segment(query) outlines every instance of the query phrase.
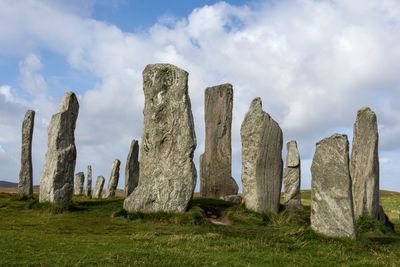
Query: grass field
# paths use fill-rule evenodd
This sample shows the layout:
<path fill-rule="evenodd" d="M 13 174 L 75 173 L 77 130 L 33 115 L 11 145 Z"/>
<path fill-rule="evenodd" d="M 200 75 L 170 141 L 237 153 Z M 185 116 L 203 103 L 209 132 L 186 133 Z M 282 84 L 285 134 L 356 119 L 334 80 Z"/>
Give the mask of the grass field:
<path fill-rule="evenodd" d="M 57 206 L 39 203 L 35 200 L 19 201 L 13 193 L 0 193 L 0 266 L 7 266 L 400 266 L 400 193 L 382 192 L 382 203 L 395 225 L 395 232 L 378 223 L 366 220 L 359 222 L 357 240 L 325 238 L 314 233 L 309 226 L 309 216 L 310 210 L 307 205 L 303 213 L 291 216 L 284 208 L 279 215 L 264 215 L 251 212 L 240 205 L 233 205 L 223 201 L 195 198 L 188 213 L 171 215 L 163 213 L 147 214 L 138 213 L 128 214 L 122 211 L 122 199 L 110 200 L 92 200 L 81 197 L 76 198 L 69 205 Z M 309 203 L 309 192 L 303 192 L 304 203 Z M 214 224 L 209 221 L 223 222 L 227 226 Z"/>

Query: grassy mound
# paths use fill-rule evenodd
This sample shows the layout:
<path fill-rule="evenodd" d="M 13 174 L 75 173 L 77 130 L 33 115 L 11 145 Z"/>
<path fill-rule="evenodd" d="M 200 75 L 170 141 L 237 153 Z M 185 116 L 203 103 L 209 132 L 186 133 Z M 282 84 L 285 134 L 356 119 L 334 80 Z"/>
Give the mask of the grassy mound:
<path fill-rule="evenodd" d="M 400 261 L 400 221 L 394 217 L 391 218 L 395 225 L 395 232 L 378 222 L 362 217 L 357 223 L 358 235 L 356 240 L 323 237 L 312 231 L 309 222 L 310 208 L 306 205 L 304 211 L 294 214 L 289 213 L 284 206 L 279 214 L 260 214 L 246 210 L 243 206 L 212 199 L 196 198 L 192 201 L 188 212 L 175 214 L 161 213 L 127 213 L 122 210 L 123 199 L 107 200 L 96 200 L 83 197 L 75 197 L 72 202 L 61 206 L 38 202 L 36 198 L 21 201 L 15 194 L 0 193 L 0 266 L 173 266 L 339 266 L 348 265 L 361 266 L 396 266 Z M 384 208 L 395 214 L 400 206 L 400 195 L 382 195 Z M 385 207 L 388 202 L 391 206 Z"/>

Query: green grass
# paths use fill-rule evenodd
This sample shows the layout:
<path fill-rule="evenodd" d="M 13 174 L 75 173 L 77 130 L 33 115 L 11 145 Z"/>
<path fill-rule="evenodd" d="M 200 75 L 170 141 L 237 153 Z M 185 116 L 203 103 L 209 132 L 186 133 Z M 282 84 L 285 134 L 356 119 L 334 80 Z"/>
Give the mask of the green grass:
<path fill-rule="evenodd" d="M 400 266 L 400 222 L 396 216 L 391 217 L 396 228 L 394 233 L 380 223 L 364 218 L 357 223 L 359 232 L 356 240 L 327 238 L 314 233 L 309 226 L 310 207 L 306 206 L 304 212 L 294 215 L 287 212 L 285 208 L 277 215 L 258 214 L 247 210 L 242 206 L 216 200 L 195 198 L 188 212 L 179 214 L 156 213 L 150 214 L 138 213 L 128 214 L 122 210 L 122 199 L 110 200 L 92 200 L 85 198 L 74 198 L 73 202 L 60 206 L 39 203 L 34 199 L 21 201 L 14 195 L 0 193 L 0 266 L 239 266 Z M 400 194 L 385 194 L 381 196 L 384 209 L 395 215 L 400 210 Z M 210 214 L 227 218 L 232 225 L 226 226 L 212 225 L 205 214 Z M 308 198 L 310 193 L 304 192 L 303 197 Z"/>

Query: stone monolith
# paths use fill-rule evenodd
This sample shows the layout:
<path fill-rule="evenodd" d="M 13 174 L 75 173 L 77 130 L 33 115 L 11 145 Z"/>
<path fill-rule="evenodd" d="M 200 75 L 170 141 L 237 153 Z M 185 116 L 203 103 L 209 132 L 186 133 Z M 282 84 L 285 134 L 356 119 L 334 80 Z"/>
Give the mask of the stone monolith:
<path fill-rule="evenodd" d="M 162 211 L 167 212 L 182 212 L 186 210 L 193 195 L 196 182 L 196 170 L 193 161 L 193 156 L 196 145 L 196 141 L 190 99 L 188 93 L 188 72 L 169 64 L 155 64 L 146 66 L 143 75 L 145 102 L 144 111 L 144 128 L 142 134 L 142 142 L 140 147 L 139 176 L 139 184 L 124 202 L 124 208 L 129 212 L 139 211 L 146 212 Z"/>
<path fill-rule="evenodd" d="M 231 140 L 232 108 L 233 104 L 233 90 L 231 84 L 223 84 L 217 86 L 206 88 L 205 93 L 205 151 L 200 158 L 200 194 L 204 197 L 218 198 L 230 195 L 236 195 L 238 192 L 238 186 L 236 182 L 232 177 L 231 168 L 232 157 Z"/>
<path fill-rule="evenodd" d="M 350 174 L 349 169 L 349 143 L 346 135 L 335 134 L 318 142 L 316 148 L 311 168 L 312 178 L 311 205 L 311 227 L 317 232 L 324 235 L 332 237 L 346 237 L 355 238 L 356 233 L 354 216 Z"/>
<path fill-rule="evenodd" d="M 33 193 L 33 177 L 32 154 L 32 140 L 34 125 L 35 111 L 29 109 L 25 114 L 25 116 L 22 125 L 22 135 L 21 158 L 21 167 L 19 175 L 19 180 L 18 189 L 20 196 L 32 197 Z"/>
<path fill-rule="evenodd" d="M 139 163 L 138 159 L 139 153 L 139 146 L 138 141 L 134 139 L 131 143 L 130 150 L 127 158 L 125 170 L 125 187 L 124 194 L 125 192 L 125 197 L 128 197 L 133 191 L 137 186 L 139 181 Z"/>
<path fill-rule="evenodd" d="M 353 136 L 351 160 L 351 170 L 353 198 L 355 220 L 364 214 L 372 218 L 378 219 L 380 210 L 379 197 L 379 168 L 378 145 L 378 135 L 377 118 L 374 112 L 369 108 L 363 108 L 358 111 L 353 131 Z"/>
<path fill-rule="evenodd" d="M 79 173 L 75 174 L 74 185 L 74 195 L 82 195 L 83 193 L 84 181 L 85 177 L 83 172 L 77 172 Z"/>
<path fill-rule="evenodd" d="M 87 178 L 85 194 L 86 196 L 91 197 L 92 193 L 92 169 L 91 165 L 88 165 L 87 170 Z"/>
<path fill-rule="evenodd" d="M 103 176 L 98 176 L 97 179 L 92 195 L 92 198 L 96 198 L 97 199 L 102 197 L 103 187 L 104 187 L 105 179 Z"/>
<path fill-rule="evenodd" d="M 76 96 L 73 92 L 67 92 L 64 96 L 60 104 L 59 112 L 53 115 L 48 128 L 48 149 L 46 154 L 45 163 L 42 173 L 40 183 L 40 193 L 39 198 L 40 202 L 62 203 L 71 200 L 73 195 L 74 175 L 76 159 L 76 155 L 75 138 L 74 134 L 79 110 L 79 105 Z"/>
<path fill-rule="evenodd" d="M 301 177 L 300 159 L 300 155 L 298 150 L 296 141 L 289 141 L 287 144 L 287 150 L 286 165 L 284 169 L 284 203 L 288 205 L 288 210 L 291 211 L 302 210 L 300 187 Z"/>
<path fill-rule="evenodd" d="M 280 206 L 280 196 L 282 184 L 283 161 L 282 160 L 282 148 L 283 142 L 282 131 L 278 124 L 267 113 L 262 110 L 262 102 L 260 98 L 257 98 L 252 101 L 249 111 L 247 112 L 240 131 L 242 144 L 242 178 L 244 201 L 247 208 L 259 212 L 267 212 L 278 213 Z"/>
<path fill-rule="evenodd" d="M 120 161 L 117 159 L 115 159 L 112 165 L 112 168 L 109 181 L 107 190 L 104 197 L 107 198 L 113 198 L 115 197 L 115 193 L 118 185 L 119 177 L 120 165 Z"/>

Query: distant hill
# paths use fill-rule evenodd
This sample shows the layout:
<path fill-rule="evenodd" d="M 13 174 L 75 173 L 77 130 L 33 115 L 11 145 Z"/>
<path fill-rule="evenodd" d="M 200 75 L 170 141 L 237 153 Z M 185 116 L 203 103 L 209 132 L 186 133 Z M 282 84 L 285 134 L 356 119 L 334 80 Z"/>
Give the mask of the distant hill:
<path fill-rule="evenodd" d="M 18 183 L 16 183 L 5 181 L 0 181 L 0 187 L 9 188 L 17 187 L 18 185 Z"/>

